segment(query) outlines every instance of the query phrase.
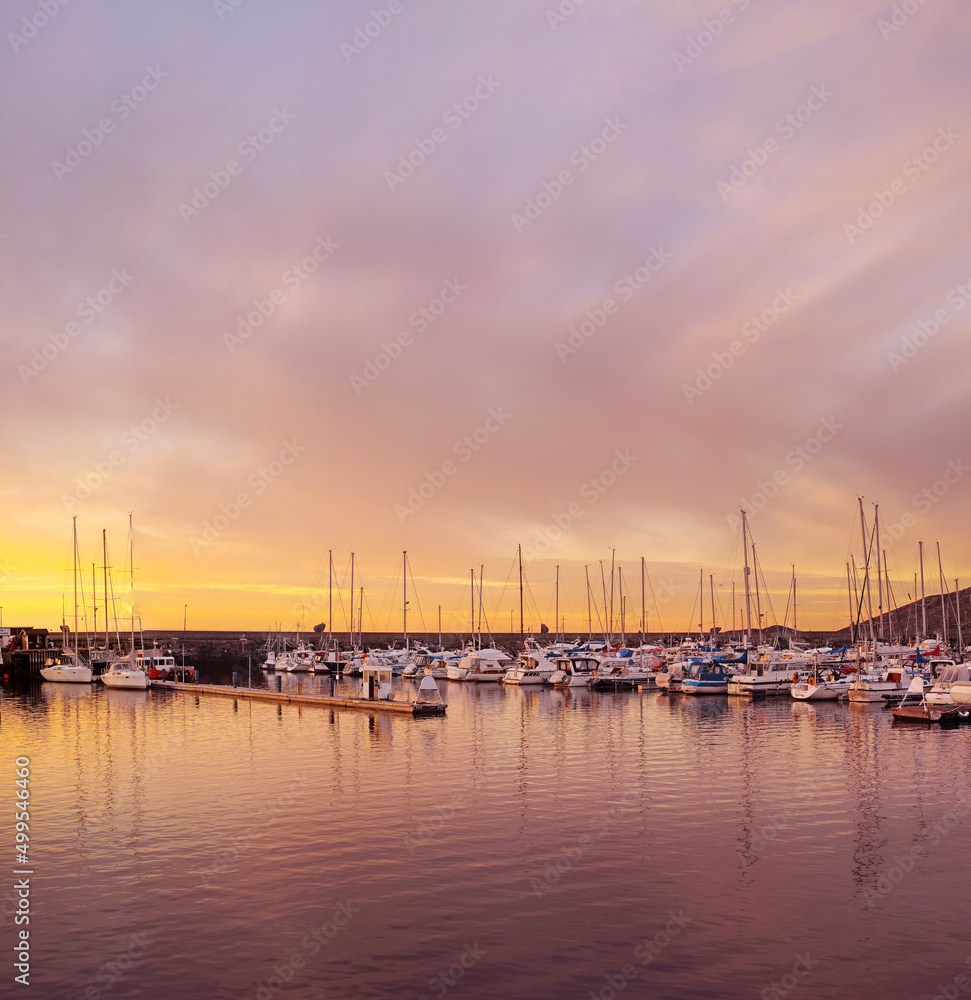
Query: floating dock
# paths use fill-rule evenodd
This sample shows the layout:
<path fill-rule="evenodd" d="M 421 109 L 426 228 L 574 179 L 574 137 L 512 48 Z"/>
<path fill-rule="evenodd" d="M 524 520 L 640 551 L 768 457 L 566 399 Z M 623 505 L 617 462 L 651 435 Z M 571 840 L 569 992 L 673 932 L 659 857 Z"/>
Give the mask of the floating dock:
<path fill-rule="evenodd" d="M 263 689 L 243 688 L 222 685 L 192 684 L 170 681 L 151 681 L 151 688 L 176 691 L 199 695 L 211 695 L 281 704 L 310 705 L 329 709 L 360 710 L 400 715 L 423 716 L 445 715 L 446 704 L 370 699 L 335 697 L 322 695 L 276 692 Z"/>

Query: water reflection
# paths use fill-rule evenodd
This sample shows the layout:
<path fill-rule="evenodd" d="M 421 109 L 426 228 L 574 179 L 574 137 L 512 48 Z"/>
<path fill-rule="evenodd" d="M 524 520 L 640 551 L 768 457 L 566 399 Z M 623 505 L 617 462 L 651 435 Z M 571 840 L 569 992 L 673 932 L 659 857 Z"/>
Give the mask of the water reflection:
<path fill-rule="evenodd" d="M 920 996 L 934 976 L 949 982 L 965 958 L 962 931 L 971 908 L 961 880 L 971 829 L 960 810 L 971 758 L 971 730 L 895 729 L 879 707 L 578 691 L 442 683 L 448 716 L 424 719 L 166 692 L 129 692 L 47 685 L 5 701 L 0 734 L 6 752 L 34 746 L 39 813 L 38 954 L 47 996 L 80 994 L 131 933 L 143 931 L 158 942 L 115 989 L 115 995 L 249 997 L 312 928 L 323 926 L 343 899 L 360 910 L 287 988 L 287 996 L 421 996 L 432 978 L 477 941 L 484 952 L 454 995 L 564 997 L 594 994 L 680 911 L 692 921 L 638 972 L 635 997 L 757 997 L 807 949 L 821 960 L 799 995 Z M 330 677 L 283 677 L 282 685 L 330 691 Z M 909 943 L 906 961 L 897 952 L 902 927 Z"/>

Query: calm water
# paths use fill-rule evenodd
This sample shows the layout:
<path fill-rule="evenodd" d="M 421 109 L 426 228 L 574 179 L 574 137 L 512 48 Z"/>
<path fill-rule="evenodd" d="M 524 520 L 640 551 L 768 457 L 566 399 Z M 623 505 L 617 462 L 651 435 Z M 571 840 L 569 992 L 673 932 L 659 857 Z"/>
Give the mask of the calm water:
<path fill-rule="evenodd" d="M 963 799 L 971 766 L 971 728 L 943 731 L 896 727 L 880 708 L 632 694 L 563 693 L 448 684 L 448 718 L 417 720 L 191 696 L 46 685 L 30 696 L 3 698 L 0 771 L 12 791 L 14 757 L 25 752 L 32 759 L 33 997 L 373 998 L 624 998 L 931 997 L 966 971 L 971 949 L 971 825 Z M 11 955 L 10 875 L 3 875 L 3 951 Z M 10 797 L 0 829 L 12 845 Z M 15 996 L 9 965 L 0 992 Z"/>

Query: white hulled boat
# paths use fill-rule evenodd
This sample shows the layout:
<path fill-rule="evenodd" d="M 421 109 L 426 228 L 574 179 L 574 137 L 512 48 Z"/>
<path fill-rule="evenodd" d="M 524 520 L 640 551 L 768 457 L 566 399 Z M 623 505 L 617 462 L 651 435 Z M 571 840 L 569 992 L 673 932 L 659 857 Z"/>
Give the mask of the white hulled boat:
<path fill-rule="evenodd" d="M 849 693 L 852 678 L 835 672 L 831 668 L 821 671 L 817 668 L 811 675 L 804 680 L 791 684 L 791 698 L 801 701 L 834 701 Z"/>
<path fill-rule="evenodd" d="M 48 659 L 40 670 L 40 674 L 45 681 L 65 683 L 91 683 L 93 679 L 93 672 L 91 667 L 83 662 L 80 656 L 70 651 L 63 651 Z"/>
<path fill-rule="evenodd" d="M 147 689 L 149 685 L 148 671 L 135 662 L 134 654 L 130 654 L 126 657 L 112 660 L 107 671 L 99 676 L 101 681 L 107 688 L 124 689 Z"/>
<path fill-rule="evenodd" d="M 562 656 L 555 659 L 556 669 L 549 679 L 553 686 L 560 688 L 589 687 L 592 683 L 594 671 L 600 662 L 594 657 L 574 656 Z"/>
<path fill-rule="evenodd" d="M 557 668 L 556 664 L 548 658 L 535 641 L 530 640 L 520 655 L 518 663 L 507 670 L 502 678 L 503 683 L 517 686 L 545 684 L 550 678 Z"/>
<path fill-rule="evenodd" d="M 957 705 L 951 694 L 953 685 L 958 683 L 963 684 L 971 682 L 971 667 L 967 664 L 956 665 L 951 661 L 938 661 L 943 665 L 936 673 L 936 679 L 930 689 L 925 692 L 925 701 L 928 706 L 937 709 L 954 709 Z"/>

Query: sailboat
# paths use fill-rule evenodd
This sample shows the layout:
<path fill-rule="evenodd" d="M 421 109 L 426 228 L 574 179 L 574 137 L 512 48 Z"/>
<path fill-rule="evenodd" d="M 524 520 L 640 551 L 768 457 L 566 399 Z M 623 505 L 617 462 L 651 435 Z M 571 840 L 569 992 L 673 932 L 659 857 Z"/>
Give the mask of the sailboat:
<path fill-rule="evenodd" d="M 77 576 L 78 546 L 77 542 L 76 515 L 73 520 L 74 620 L 74 651 L 64 650 L 56 656 L 47 659 L 40 672 L 44 681 L 66 683 L 91 683 L 93 676 L 92 668 L 87 663 L 83 662 L 78 649 L 78 609 Z"/>
<path fill-rule="evenodd" d="M 131 649 L 127 656 L 114 659 L 111 663 L 108 670 L 100 676 L 100 680 L 106 687 L 118 689 L 147 689 L 149 685 L 148 673 L 136 661 L 134 626 L 134 575 L 132 514 L 129 518 L 130 556 L 131 623 Z"/>

